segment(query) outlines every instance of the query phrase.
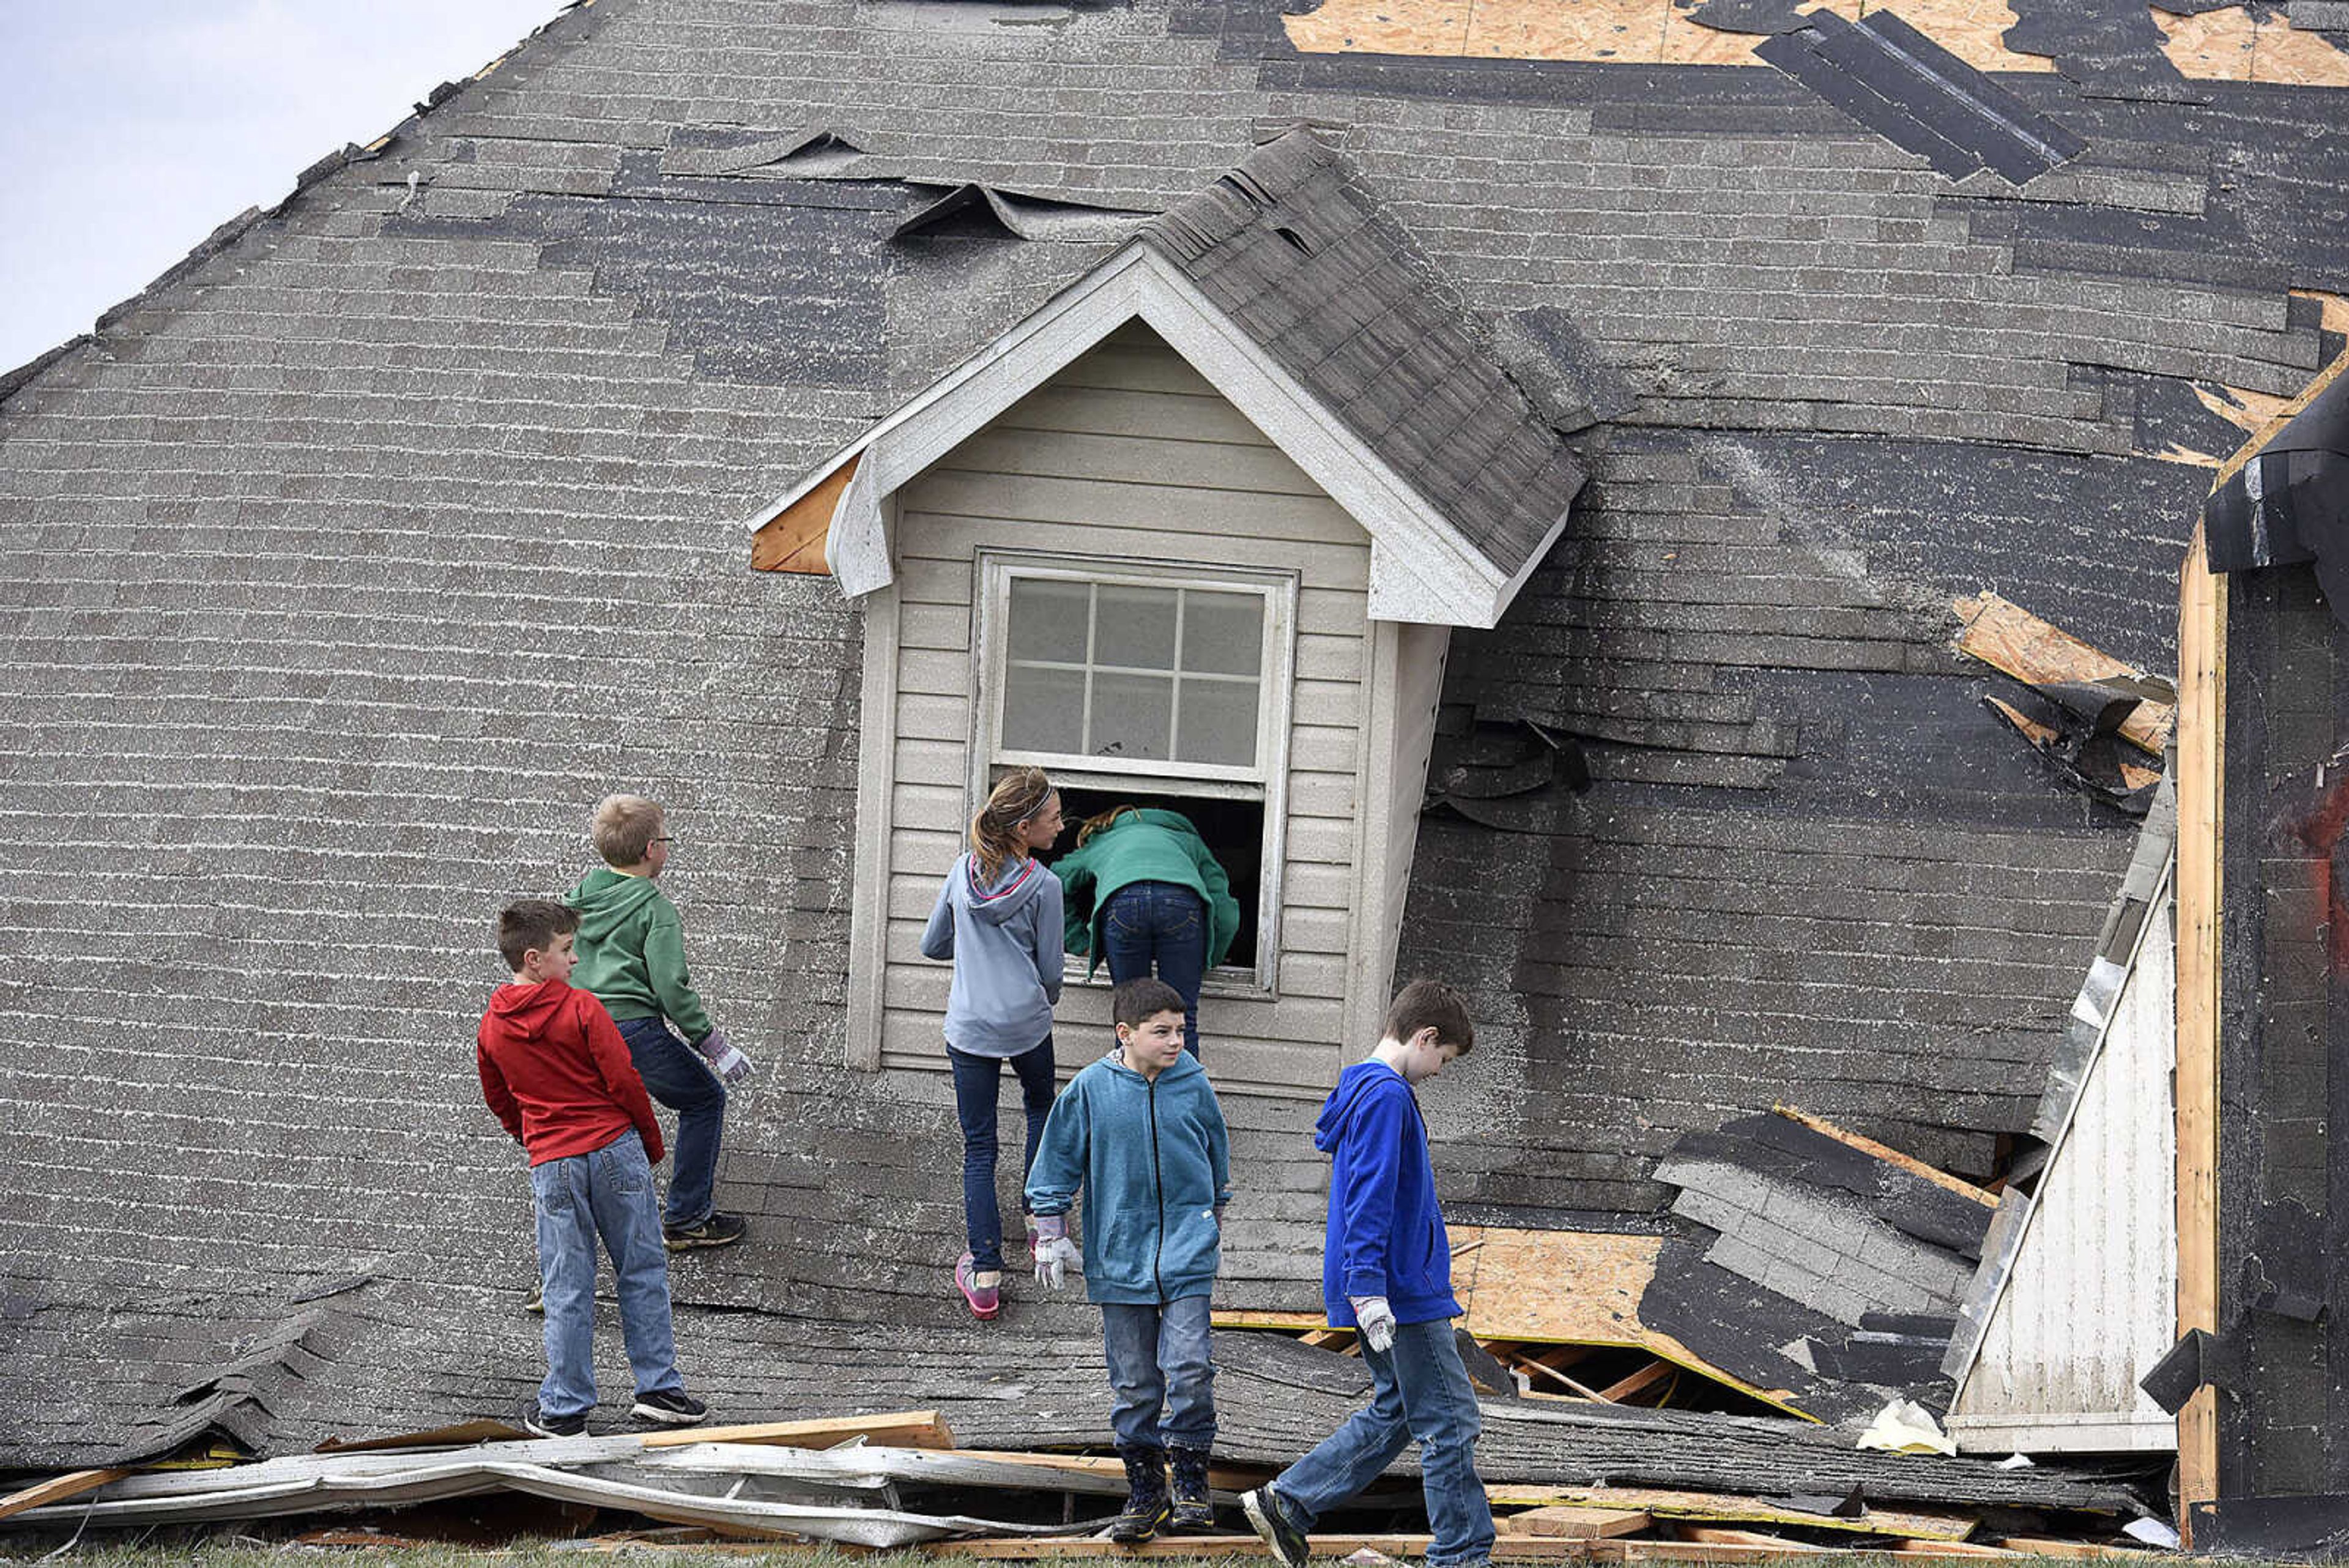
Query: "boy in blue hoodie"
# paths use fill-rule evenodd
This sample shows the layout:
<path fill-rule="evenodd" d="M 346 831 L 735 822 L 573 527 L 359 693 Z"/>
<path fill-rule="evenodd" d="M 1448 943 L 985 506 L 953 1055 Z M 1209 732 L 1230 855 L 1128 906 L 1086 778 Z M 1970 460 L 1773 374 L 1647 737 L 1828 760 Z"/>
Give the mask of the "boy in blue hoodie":
<path fill-rule="evenodd" d="M 1220 1216 L 1230 1197 L 1227 1129 L 1204 1067 L 1185 1050 L 1185 998 L 1164 981 L 1142 977 L 1118 985 L 1112 1002 L 1118 1047 L 1078 1074 L 1053 1106 L 1026 1192 L 1039 1226 L 1035 1269 L 1039 1282 L 1057 1290 L 1068 1267 L 1081 1261 L 1089 1299 L 1102 1307 L 1106 1364 L 1115 1397 L 1112 1420 L 1129 1483 L 1129 1498 L 1109 1533 L 1116 1542 L 1143 1543 L 1163 1530 L 1189 1534 L 1214 1527 L 1206 1475 L 1215 1427 L 1209 1300 L 1219 1264 Z M 1084 1204 L 1083 1251 L 1068 1239 L 1067 1214 L 1081 1189 Z M 1171 1507 L 1167 1470 L 1170 1449 L 1174 1474 Z"/>
<path fill-rule="evenodd" d="M 1452 1322 L 1463 1311 L 1451 1291 L 1449 1242 L 1438 1205 L 1427 1135 L 1413 1090 L 1473 1047 L 1474 1027 L 1460 994 L 1440 982 L 1418 979 L 1398 994 L 1385 1016 L 1381 1038 L 1368 1059 L 1345 1070 L 1319 1116 L 1314 1144 L 1333 1158 L 1324 1262 L 1324 1302 L 1331 1325 L 1356 1327 L 1373 1383 L 1371 1400 L 1316 1449 L 1241 1501 L 1253 1528 L 1289 1568 L 1305 1568 L 1312 1523 L 1369 1486 L 1413 1439 L 1421 1443 L 1424 1491 L 1433 1531 L 1426 1568 L 1478 1568 L 1488 1560 L 1495 1532 L 1473 1454 L 1481 1424 L 1475 1396 L 1456 1347 Z"/>

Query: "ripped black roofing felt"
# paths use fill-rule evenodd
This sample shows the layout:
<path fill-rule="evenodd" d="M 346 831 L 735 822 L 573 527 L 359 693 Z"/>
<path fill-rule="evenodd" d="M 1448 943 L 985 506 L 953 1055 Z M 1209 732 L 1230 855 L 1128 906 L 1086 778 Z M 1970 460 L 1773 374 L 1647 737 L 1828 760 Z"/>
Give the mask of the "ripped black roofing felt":
<path fill-rule="evenodd" d="M 1301 130 L 1259 147 L 1237 167 L 1146 226 L 1149 240 L 1495 564 L 1514 572 L 1549 538 L 1583 483 L 1583 470 L 1473 325 L 1454 287 L 1389 216 L 1350 162 Z"/>
<path fill-rule="evenodd" d="M 1811 88 L 1829 102 L 1906 150 L 1926 157 L 1939 172 L 1954 179 L 1985 167 L 2019 184 L 2086 151 L 2085 141 L 2033 109 L 1889 11 L 1878 10 L 1852 25 L 1825 10 L 1812 14 L 1805 29 L 1779 34 L 1757 47 L 1755 54 Z"/>
<path fill-rule="evenodd" d="M 2210 493 L 2203 510 L 2210 569 L 2220 572 L 2313 562 L 2334 616 L 2349 625 L 2349 369 L 2337 370 L 2308 403 Z"/>

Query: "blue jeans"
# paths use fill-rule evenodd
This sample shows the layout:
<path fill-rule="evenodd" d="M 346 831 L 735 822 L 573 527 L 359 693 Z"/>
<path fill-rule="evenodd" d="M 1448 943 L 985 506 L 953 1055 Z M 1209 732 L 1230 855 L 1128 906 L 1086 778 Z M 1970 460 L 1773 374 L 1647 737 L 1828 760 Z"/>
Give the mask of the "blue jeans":
<path fill-rule="evenodd" d="M 691 1229 L 708 1220 L 714 1209 L 714 1185 L 719 1154 L 727 1090 L 701 1056 L 676 1034 L 661 1017 L 616 1021 L 650 1097 L 678 1113 L 678 1129 L 670 1152 L 673 1169 L 662 1220 L 671 1230 Z"/>
<path fill-rule="evenodd" d="M 652 1175 L 640 1136 L 633 1129 L 589 1154 L 548 1160 L 531 1168 L 544 1306 L 543 1340 L 549 1368 L 538 1396 L 541 1411 L 556 1419 L 592 1410 L 597 1402 L 592 1339 L 598 1235 L 612 1261 L 626 1345 L 638 1396 L 684 1387 L 675 1360 L 667 1256 L 654 1199 Z"/>
<path fill-rule="evenodd" d="M 1155 975 L 1185 997 L 1185 1048 L 1196 1058 L 1200 1056 L 1197 1025 L 1197 1004 L 1206 966 L 1209 931 L 1204 900 L 1192 889 L 1175 884 L 1148 881 L 1126 884 L 1110 896 L 1102 906 L 1104 959 L 1115 982 Z"/>
<path fill-rule="evenodd" d="M 1112 1423 L 1120 1448 L 1174 1446 L 1206 1450 L 1211 1448 L 1216 1428 L 1213 1400 L 1214 1368 L 1210 1350 L 1210 1296 L 1198 1294 L 1162 1303 L 1102 1303 L 1105 1360 L 1115 1397 Z"/>
<path fill-rule="evenodd" d="M 1373 1376 L 1372 1399 L 1314 1449 L 1284 1470 L 1272 1484 L 1278 1500 L 1302 1530 L 1350 1499 L 1377 1479 L 1410 1441 L 1421 1443 L 1423 1486 L 1433 1536 L 1425 1558 L 1429 1568 L 1451 1568 L 1488 1559 L 1495 1533 L 1485 1490 L 1475 1470 L 1474 1446 L 1481 1429 L 1481 1415 L 1448 1319 L 1399 1325 L 1390 1350 L 1380 1353 L 1363 1342 L 1361 1355 Z"/>
<path fill-rule="evenodd" d="M 963 1192 L 968 1245 L 975 1271 L 999 1271 L 1003 1268 L 1001 1220 L 996 1187 L 998 1158 L 998 1103 L 1001 1071 L 1007 1059 L 967 1054 L 948 1046 L 957 1114 L 963 1138 Z M 1055 1067 L 1052 1038 L 1048 1034 L 1039 1045 L 1008 1060 L 1020 1085 L 1026 1121 L 1026 1135 L 1021 1173 L 1022 1188 L 1031 1168 L 1055 1093 Z"/>

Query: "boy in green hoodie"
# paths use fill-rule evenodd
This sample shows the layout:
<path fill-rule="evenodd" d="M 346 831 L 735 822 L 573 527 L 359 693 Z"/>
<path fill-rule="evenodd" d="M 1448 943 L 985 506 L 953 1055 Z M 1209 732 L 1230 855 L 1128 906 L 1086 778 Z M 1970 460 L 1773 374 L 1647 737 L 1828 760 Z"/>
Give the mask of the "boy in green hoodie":
<path fill-rule="evenodd" d="M 614 794 L 600 803 L 590 822 L 591 840 L 607 865 L 589 871 L 566 899 L 580 916 L 575 987 L 593 992 L 612 1015 L 650 1096 L 679 1115 L 672 1176 L 663 1215 L 664 1241 L 669 1251 L 724 1246 L 740 1241 L 748 1227 L 743 1217 L 714 1209 L 714 1188 L 729 1084 L 740 1082 L 751 1064 L 712 1023 L 686 969 L 679 911 L 655 884 L 667 864 L 672 841 L 661 805 L 641 795 Z"/>
<path fill-rule="evenodd" d="M 1034 1263 L 1039 1282 L 1058 1289 L 1068 1267 L 1081 1263 L 1089 1298 L 1102 1309 L 1105 1359 L 1115 1397 L 1112 1422 L 1130 1487 L 1127 1503 L 1108 1532 L 1112 1542 L 1140 1544 L 1164 1530 L 1190 1534 L 1213 1528 L 1207 1462 L 1215 1431 L 1209 1298 L 1220 1262 L 1221 1216 L 1230 1196 L 1227 1129 L 1205 1068 L 1184 1049 L 1184 997 L 1163 981 L 1145 977 L 1117 985 L 1112 1001 L 1117 1048 L 1079 1073 L 1052 1106 L 1025 1192 L 1039 1225 Z M 1085 1216 L 1083 1250 L 1068 1239 L 1068 1213 L 1081 1190 Z"/>

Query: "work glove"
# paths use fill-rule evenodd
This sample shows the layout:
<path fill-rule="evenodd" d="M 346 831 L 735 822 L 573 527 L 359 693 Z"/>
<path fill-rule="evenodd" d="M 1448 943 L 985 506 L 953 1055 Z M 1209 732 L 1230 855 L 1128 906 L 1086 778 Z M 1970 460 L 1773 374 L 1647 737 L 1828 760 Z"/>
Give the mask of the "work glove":
<path fill-rule="evenodd" d="M 694 1044 L 693 1048 L 708 1061 L 715 1073 L 729 1085 L 739 1085 L 751 1074 L 752 1064 L 747 1055 L 732 1045 L 721 1030 L 714 1029 L 700 1041 Z"/>
<path fill-rule="evenodd" d="M 1033 1252 L 1035 1278 L 1039 1283 L 1057 1291 L 1063 1287 L 1066 1273 L 1072 1270 L 1081 1275 L 1081 1251 L 1067 1237 L 1068 1220 L 1063 1215 L 1036 1215 L 1036 1240 Z"/>
<path fill-rule="evenodd" d="M 1391 1349 L 1396 1326 L 1396 1320 L 1386 1296 L 1348 1297 L 1356 1317 L 1358 1329 L 1365 1344 L 1371 1349 L 1383 1353 Z"/>

